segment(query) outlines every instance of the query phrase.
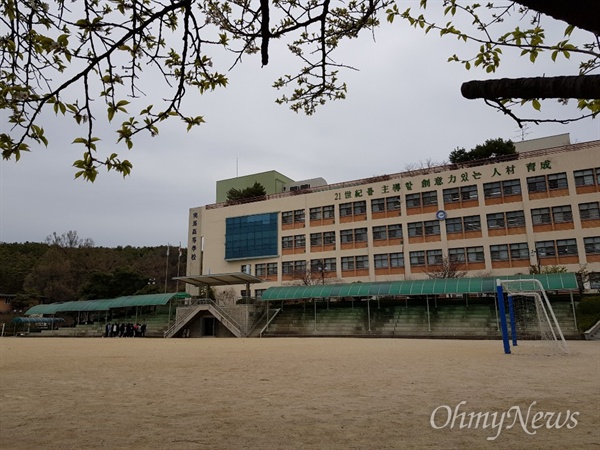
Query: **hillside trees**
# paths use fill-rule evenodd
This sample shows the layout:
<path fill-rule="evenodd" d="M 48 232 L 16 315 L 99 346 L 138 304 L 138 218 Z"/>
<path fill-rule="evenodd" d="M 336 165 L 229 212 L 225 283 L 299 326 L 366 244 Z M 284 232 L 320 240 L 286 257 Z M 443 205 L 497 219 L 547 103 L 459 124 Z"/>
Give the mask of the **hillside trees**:
<path fill-rule="evenodd" d="M 347 66 L 336 58 L 336 52 L 342 43 L 380 26 L 380 16 L 385 12 L 389 21 L 400 16 L 416 27 L 479 44 L 481 49 L 470 57 L 450 57 L 466 67 L 478 66 L 493 74 L 503 57 L 503 50 L 513 48 L 534 63 L 543 52 L 554 60 L 573 57 L 580 72 L 571 80 L 538 80 L 534 83 L 495 81 L 467 89 L 482 92 L 476 95 L 523 123 L 512 110 L 512 99 L 529 101 L 538 110 L 541 98 L 576 98 L 584 116 L 595 116 L 599 111 L 598 74 L 599 59 L 597 18 L 600 14 L 600 4 L 594 0 L 580 0 L 575 8 L 566 2 L 545 2 L 538 0 L 490 3 L 485 6 L 454 0 L 433 3 L 429 8 L 443 8 L 450 21 L 441 26 L 407 10 L 402 13 L 395 0 L 359 0 L 344 2 L 338 0 L 234 2 L 215 0 L 149 0 L 140 2 L 98 0 L 68 3 L 63 0 L 0 0 L 0 109 L 5 112 L 10 124 L 0 135 L 0 147 L 4 159 L 20 159 L 21 153 L 50 142 L 44 128 L 47 110 L 62 118 L 65 132 L 70 133 L 74 143 L 83 146 L 83 156 L 74 163 L 77 176 L 93 182 L 101 166 L 127 176 L 134 165 L 119 154 L 119 149 L 131 149 L 138 134 L 157 135 L 164 120 L 179 119 L 188 130 L 205 122 L 204 116 L 189 113 L 184 100 L 195 93 L 200 94 L 227 86 L 228 78 L 224 73 L 230 66 L 227 56 L 233 56 L 233 67 L 241 63 L 243 58 L 257 56 L 263 66 L 271 63 L 271 42 L 284 39 L 290 52 L 298 59 L 299 67 L 282 67 L 283 74 L 273 85 L 282 93 L 276 102 L 289 104 L 292 109 L 310 114 L 327 101 L 345 98 L 347 88 L 340 75 Z M 543 25 L 554 20 L 564 21 L 565 34 L 558 42 L 548 42 Z M 509 14 L 522 18 L 523 27 L 503 27 Z M 458 30 L 456 14 L 466 14 L 470 24 L 467 31 Z M 588 31 L 571 39 L 575 28 Z M 527 86 L 524 92 L 513 93 L 514 86 Z M 421 0 L 421 7 L 427 8 L 427 1 Z M 548 91 L 536 91 L 537 84 Z M 489 12 L 489 19 L 484 18 L 482 11 Z"/>
<path fill-rule="evenodd" d="M 166 285 L 167 292 L 174 292 L 178 289 L 183 290 L 185 285 L 171 279 L 179 274 L 184 275 L 186 270 L 186 249 L 181 250 L 181 257 L 176 250 L 166 256 L 166 246 L 154 247 L 119 247 L 115 248 L 93 247 L 86 245 L 61 246 L 56 243 L 65 241 L 49 239 L 53 246 L 46 243 L 0 244 L 0 292 L 6 294 L 20 294 L 21 297 L 41 299 L 44 303 L 97 298 L 112 298 L 124 294 L 165 292 L 165 277 L 169 276 Z"/>

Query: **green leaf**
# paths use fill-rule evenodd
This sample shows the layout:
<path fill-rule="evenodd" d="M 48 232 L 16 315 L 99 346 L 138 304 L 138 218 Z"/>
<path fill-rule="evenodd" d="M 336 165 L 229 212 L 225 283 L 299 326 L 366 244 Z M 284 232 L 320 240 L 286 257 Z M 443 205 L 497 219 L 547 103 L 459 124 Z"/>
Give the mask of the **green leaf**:
<path fill-rule="evenodd" d="M 535 110 L 540 111 L 541 107 L 541 105 L 538 99 L 533 99 L 532 101 L 532 105 Z"/>

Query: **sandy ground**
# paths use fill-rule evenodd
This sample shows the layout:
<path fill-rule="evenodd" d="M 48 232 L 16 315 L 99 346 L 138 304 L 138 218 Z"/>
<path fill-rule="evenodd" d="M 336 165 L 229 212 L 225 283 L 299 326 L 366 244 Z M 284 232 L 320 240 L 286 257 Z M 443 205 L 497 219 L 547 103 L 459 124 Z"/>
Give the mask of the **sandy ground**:
<path fill-rule="evenodd" d="M 82 339 L 5 337 L 0 339 L 0 449 L 64 448 L 207 449 L 465 449 L 537 449 L 600 449 L 600 342 L 570 341 L 571 356 L 547 356 L 525 341 L 510 355 L 504 355 L 501 341 L 415 340 L 393 339 Z"/>

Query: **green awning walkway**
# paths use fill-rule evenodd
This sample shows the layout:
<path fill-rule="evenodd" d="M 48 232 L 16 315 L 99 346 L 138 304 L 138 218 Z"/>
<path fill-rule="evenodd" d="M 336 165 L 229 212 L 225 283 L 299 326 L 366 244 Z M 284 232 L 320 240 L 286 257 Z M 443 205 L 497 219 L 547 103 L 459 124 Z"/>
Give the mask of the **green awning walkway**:
<path fill-rule="evenodd" d="M 34 306 L 25 312 L 25 316 L 34 315 L 52 315 L 61 312 L 80 312 L 107 311 L 111 309 L 132 307 L 145 306 L 160 306 L 168 304 L 173 299 L 183 299 L 191 297 L 186 293 L 165 293 L 161 294 L 150 294 L 118 297 L 114 299 L 75 301 L 61 303 L 43 304 Z"/>
<path fill-rule="evenodd" d="M 284 286 L 268 288 L 262 295 L 261 301 L 275 301 L 320 298 L 389 296 L 395 295 L 404 296 L 456 294 L 496 294 L 496 280 L 518 280 L 535 278 L 540 281 L 546 291 L 573 291 L 579 289 L 575 273 L 560 273 L 558 274 L 525 275 L 471 278 L 460 278 L 379 282 L 373 282 L 342 284 L 302 286 Z"/>

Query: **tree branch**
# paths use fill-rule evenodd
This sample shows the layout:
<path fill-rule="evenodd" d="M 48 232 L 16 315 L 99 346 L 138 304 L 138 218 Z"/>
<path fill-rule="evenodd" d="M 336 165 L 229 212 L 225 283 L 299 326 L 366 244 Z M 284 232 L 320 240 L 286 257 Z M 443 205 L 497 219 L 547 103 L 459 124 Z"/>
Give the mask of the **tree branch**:
<path fill-rule="evenodd" d="M 540 77 L 511 79 L 505 78 L 501 79 L 480 81 L 476 80 L 463 83 L 461 87 L 461 94 L 468 99 L 486 99 L 491 100 L 503 98 L 533 99 L 550 98 L 600 99 L 600 75 L 586 75 L 580 76 Z"/>

